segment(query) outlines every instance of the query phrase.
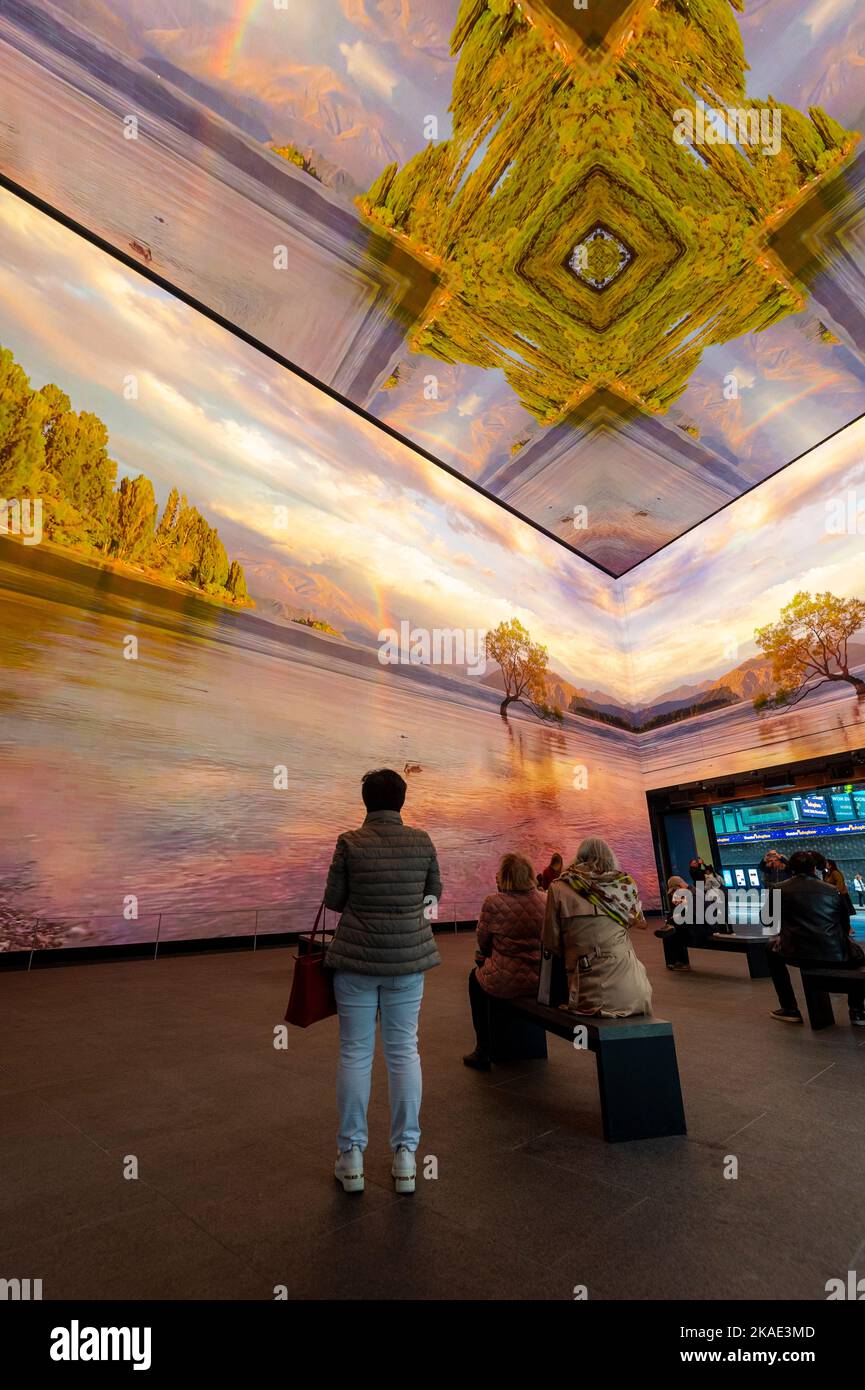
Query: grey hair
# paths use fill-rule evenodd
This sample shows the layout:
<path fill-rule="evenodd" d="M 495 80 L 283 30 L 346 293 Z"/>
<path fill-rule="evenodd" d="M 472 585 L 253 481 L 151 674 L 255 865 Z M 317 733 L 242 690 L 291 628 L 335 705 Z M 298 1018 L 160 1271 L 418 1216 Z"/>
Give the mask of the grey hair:
<path fill-rule="evenodd" d="M 607 842 L 598 837 L 590 837 L 583 840 L 577 851 L 576 858 L 578 862 L 584 862 L 588 864 L 598 873 L 604 873 L 618 870 L 620 866 L 618 860 Z"/>

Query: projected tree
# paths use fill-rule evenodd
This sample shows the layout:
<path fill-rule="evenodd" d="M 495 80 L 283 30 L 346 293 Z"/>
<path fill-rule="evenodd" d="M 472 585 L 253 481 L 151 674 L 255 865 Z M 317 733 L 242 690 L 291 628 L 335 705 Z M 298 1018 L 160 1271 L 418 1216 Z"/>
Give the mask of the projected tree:
<path fill-rule="evenodd" d="M 230 560 L 215 527 L 173 487 L 157 526 L 158 509 L 152 482 L 145 476 L 123 477 L 115 491 L 118 464 L 108 455 L 109 435 L 103 420 L 88 411 L 74 412 L 68 395 L 52 382 L 36 390 L 10 350 L 0 348 L 0 498 L 39 498 L 43 505 L 43 530 L 46 541 L 89 557 L 138 568 L 154 578 L 196 588 L 228 603 L 251 605 L 241 563 Z"/>
<path fill-rule="evenodd" d="M 779 684 L 774 694 L 758 696 L 754 703 L 755 709 L 793 706 L 826 682 L 845 682 L 852 686 L 861 702 L 865 697 L 865 682 L 849 670 L 848 641 L 865 626 L 865 601 L 857 599 L 842 599 L 828 592 L 812 595 L 801 590 L 782 610 L 778 621 L 755 631 L 756 643 L 772 663 L 772 677 Z"/>
<path fill-rule="evenodd" d="M 532 641 L 527 629 L 516 619 L 500 623 L 486 638 L 486 656 L 499 664 L 504 682 L 504 695 L 500 707 L 501 716 L 507 719 L 509 706 L 520 702 L 540 718 L 561 721 L 563 712 L 546 701 L 546 684 L 548 652 L 546 647 Z"/>

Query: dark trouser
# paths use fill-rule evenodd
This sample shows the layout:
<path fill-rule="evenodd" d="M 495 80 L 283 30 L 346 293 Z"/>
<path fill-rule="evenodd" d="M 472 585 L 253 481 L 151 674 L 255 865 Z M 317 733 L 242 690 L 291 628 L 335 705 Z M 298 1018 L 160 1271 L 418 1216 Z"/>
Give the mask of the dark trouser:
<path fill-rule="evenodd" d="M 487 994 L 481 986 L 473 969 L 470 973 L 468 982 L 469 990 L 469 998 L 473 1024 L 477 1041 L 477 1051 L 489 1058 L 491 1045 L 490 1028 L 490 1012 Z"/>
<path fill-rule="evenodd" d="M 690 926 L 676 925 L 673 933 L 664 936 L 662 940 L 665 962 L 668 966 L 681 963 L 687 964 L 689 960 L 687 947 L 694 939 Z"/>
<path fill-rule="evenodd" d="M 506 1062 L 547 1058 L 546 1035 L 542 1024 L 533 1019 L 515 1014 L 506 1002 L 485 992 L 473 969 L 469 976 L 469 997 L 477 1044 L 477 1051 L 491 1060 Z"/>
<path fill-rule="evenodd" d="M 789 974 L 788 966 L 830 966 L 834 969 L 856 969 L 862 964 L 858 959 L 841 962 L 811 961 L 797 957 L 784 957 L 777 951 L 770 948 L 766 953 L 769 969 L 781 1008 L 788 1011 L 799 1011 L 799 1007 Z M 851 1010 L 865 1009 L 865 982 L 849 991 L 849 1006 Z"/>

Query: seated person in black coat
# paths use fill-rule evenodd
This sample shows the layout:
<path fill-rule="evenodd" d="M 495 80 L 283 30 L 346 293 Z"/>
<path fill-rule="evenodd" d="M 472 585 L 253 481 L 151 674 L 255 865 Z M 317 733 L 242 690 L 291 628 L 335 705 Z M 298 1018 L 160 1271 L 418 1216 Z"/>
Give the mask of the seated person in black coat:
<path fill-rule="evenodd" d="M 791 856 L 788 867 L 791 876 L 776 888 L 780 901 L 780 934 L 766 953 L 780 1006 L 772 1016 L 782 1022 L 803 1023 L 790 978 L 788 965 L 833 965 L 855 969 L 863 963 L 862 950 L 850 937 L 850 920 L 838 891 L 818 878 L 815 856 L 808 851 L 798 851 Z M 865 981 L 849 994 L 851 1024 L 865 1027 Z"/>

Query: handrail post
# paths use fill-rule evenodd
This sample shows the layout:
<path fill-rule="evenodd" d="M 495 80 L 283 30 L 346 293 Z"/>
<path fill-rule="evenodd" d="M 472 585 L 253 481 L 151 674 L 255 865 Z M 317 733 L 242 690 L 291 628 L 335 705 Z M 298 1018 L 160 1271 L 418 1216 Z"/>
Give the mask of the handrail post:
<path fill-rule="evenodd" d="M 258 919 L 259 913 L 258 909 L 255 909 L 254 932 L 254 937 L 253 950 L 256 951 L 257 947 Z"/>
<path fill-rule="evenodd" d="M 31 970 L 35 947 L 35 939 L 38 931 L 39 923 L 38 917 L 35 921 L 31 938 L 31 946 L 28 961 L 27 971 Z"/>
<path fill-rule="evenodd" d="M 157 957 L 161 926 L 162 913 L 158 913 L 157 931 L 154 949 L 154 961 Z"/>

